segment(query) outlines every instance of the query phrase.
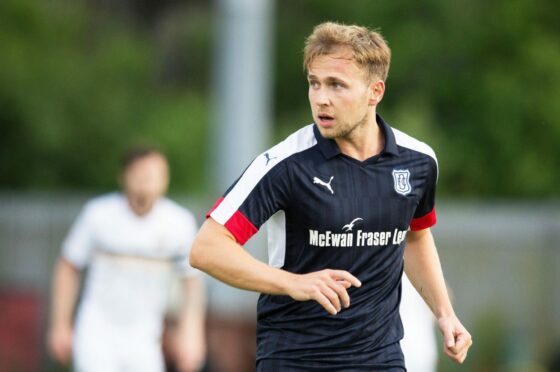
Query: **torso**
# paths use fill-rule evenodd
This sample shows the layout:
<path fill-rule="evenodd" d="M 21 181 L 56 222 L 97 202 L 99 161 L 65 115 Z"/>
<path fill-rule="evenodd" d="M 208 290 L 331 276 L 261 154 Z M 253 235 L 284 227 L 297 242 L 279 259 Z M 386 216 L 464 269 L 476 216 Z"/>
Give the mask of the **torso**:
<path fill-rule="evenodd" d="M 295 273 L 307 273 L 328 268 L 347 270 L 362 282 L 362 287 L 348 289 L 352 305 L 332 317 L 315 301 L 299 302 L 287 296 L 261 295 L 258 305 L 258 360 L 273 359 L 289 360 L 304 367 L 319 362 L 328 362 L 343 368 L 350 365 L 373 369 L 389 367 L 402 368 L 404 364 L 398 343 L 404 333 L 398 314 L 405 236 L 426 189 L 434 186 L 436 167 L 435 159 L 415 148 L 405 147 L 418 144 L 398 131 L 396 142 L 392 129 L 383 124 L 388 143 L 383 153 L 361 162 L 341 154 L 332 141 L 324 140 L 313 126 L 304 128 L 286 140 L 290 144 L 280 144 L 266 153 L 279 158 L 278 163 L 262 177 L 239 207 L 239 212 L 259 227 L 273 207 L 267 209 L 261 205 L 275 205 L 279 209 L 268 222 L 270 264 Z M 232 189 L 231 204 L 238 196 L 236 187 L 245 187 L 245 175 Z M 261 167 L 260 161 L 265 161 L 259 156 L 245 174 L 258 173 L 253 167 Z M 218 212 L 211 215 L 220 222 L 223 210 L 218 207 Z M 288 156 L 281 156 L 282 151 L 292 150 Z"/>

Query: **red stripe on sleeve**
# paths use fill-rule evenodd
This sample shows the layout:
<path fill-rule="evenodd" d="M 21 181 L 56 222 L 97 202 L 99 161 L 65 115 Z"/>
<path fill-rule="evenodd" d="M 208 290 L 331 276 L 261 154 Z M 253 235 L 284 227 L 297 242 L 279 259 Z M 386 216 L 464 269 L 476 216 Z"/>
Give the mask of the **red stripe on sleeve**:
<path fill-rule="evenodd" d="M 236 211 L 230 219 L 226 222 L 224 226 L 230 231 L 241 245 L 245 244 L 249 239 L 249 238 L 255 234 L 258 230 L 240 211 Z"/>
<path fill-rule="evenodd" d="M 209 218 L 211 213 L 219 206 L 224 199 L 224 197 L 220 197 L 222 198 L 219 198 L 211 209 L 207 212 L 206 217 L 207 218 Z"/>
<path fill-rule="evenodd" d="M 428 228 L 436 224 L 436 219 L 437 221 L 435 208 L 433 208 L 429 213 L 421 217 L 412 219 L 411 223 L 410 224 L 410 228 L 412 231 L 416 231 Z"/>
<path fill-rule="evenodd" d="M 233 235 L 237 239 L 238 243 L 242 245 L 246 243 L 258 230 L 240 211 L 236 211 L 233 215 L 224 225 Z M 209 218 L 211 214 L 221 203 L 225 199 L 222 196 L 214 205 L 211 209 L 206 215 L 206 218 Z"/>

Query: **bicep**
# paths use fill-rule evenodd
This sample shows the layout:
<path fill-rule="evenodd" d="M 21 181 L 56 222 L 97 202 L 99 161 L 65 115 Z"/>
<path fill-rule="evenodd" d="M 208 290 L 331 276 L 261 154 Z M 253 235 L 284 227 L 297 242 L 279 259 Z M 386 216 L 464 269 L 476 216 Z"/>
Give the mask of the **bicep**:
<path fill-rule="evenodd" d="M 88 263 L 93 250 L 93 238 L 94 220 L 90 206 L 86 206 L 73 223 L 71 228 L 62 245 L 62 256 L 66 262 L 79 269 L 83 268 Z"/>
<path fill-rule="evenodd" d="M 223 225 L 219 223 L 210 216 L 203 224 L 197 235 L 197 239 L 210 240 L 208 241 L 216 240 L 221 241 L 219 240 L 227 241 L 236 242 L 236 239 L 232 233 Z"/>
<path fill-rule="evenodd" d="M 191 266 L 198 268 L 203 267 L 206 261 L 223 254 L 224 250 L 238 246 L 242 249 L 236 241 L 236 239 L 230 231 L 224 226 L 217 222 L 210 216 L 202 225 L 193 242 L 189 258 Z"/>
<path fill-rule="evenodd" d="M 406 238 L 407 242 L 407 245 L 414 244 L 416 244 L 420 242 L 429 240 L 430 239 L 432 235 L 431 230 L 430 228 L 424 228 L 426 229 L 416 230 L 412 230 L 408 231 Z"/>
<path fill-rule="evenodd" d="M 431 229 L 427 228 L 416 231 L 409 231 L 407 234 L 407 242 L 404 253 L 405 269 L 415 263 L 424 261 L 433 255 L 436 249 Z"/>

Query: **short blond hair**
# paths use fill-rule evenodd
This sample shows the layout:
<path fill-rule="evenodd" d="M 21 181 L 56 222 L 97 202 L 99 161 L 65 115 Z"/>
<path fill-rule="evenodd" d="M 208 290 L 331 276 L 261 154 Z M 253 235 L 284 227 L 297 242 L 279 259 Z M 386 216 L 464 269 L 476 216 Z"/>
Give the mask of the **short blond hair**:
<path fill-rule="evenodd" d="M 340 47 L 349 47 L 352 52 L 352 57 L 358 65 L 366 69 L 369 80 L 378 78 L 384 81 L 387 79 L 390 64 L 391 52 L 386 41 L 380 33 L 362 26 L 352 25 L 346 25 L 333 22 L 326 22 L 316 26 L 311 35 L 307 38 L 304 50 L 304 69 L 308 72 L 310 65 L 316 57 L 333 53 Z"/>

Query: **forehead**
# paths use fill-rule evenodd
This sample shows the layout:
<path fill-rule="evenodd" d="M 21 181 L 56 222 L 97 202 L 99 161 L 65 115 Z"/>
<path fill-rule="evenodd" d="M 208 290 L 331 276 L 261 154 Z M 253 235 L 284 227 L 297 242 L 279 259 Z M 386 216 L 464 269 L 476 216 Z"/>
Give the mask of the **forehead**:
<path fill-rule="evenodd" d="M 144 171 L 148 169 L 167 169 L 167 163 L 164 157 L 157 153 L 153 153 L 139 158 L 135 160 L 126 168 L 125 172 L 129 173 L 130 172 L 140 172 Z"/>
<path fill-rule="evenodd" d="M 312 75 L 319 78 L 330 78 L 328 77 L 348 78 L 363 77 L 365 69 L 358 64 L 353 57 L 351 50 L 347 47 L 342 47 L 334 50 L 333 52 L 315 57 L 308 66 L 308 76 Z"/>

